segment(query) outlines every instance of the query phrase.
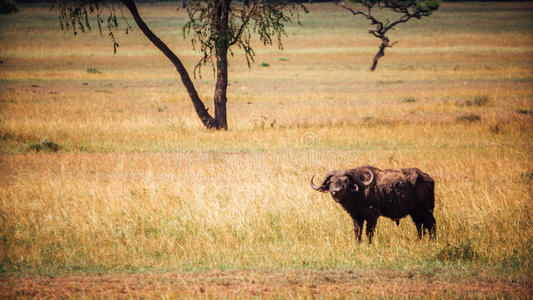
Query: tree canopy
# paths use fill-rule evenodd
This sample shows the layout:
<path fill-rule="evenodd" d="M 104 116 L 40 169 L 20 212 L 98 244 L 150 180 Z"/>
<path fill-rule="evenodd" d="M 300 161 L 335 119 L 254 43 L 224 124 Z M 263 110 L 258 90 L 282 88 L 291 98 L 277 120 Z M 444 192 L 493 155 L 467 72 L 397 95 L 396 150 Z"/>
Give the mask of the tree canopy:
<path fill-rule="evenodd" d="M 360 15 L 366 18 L 374 28 L 369 30 L 370 34 L 381 40 L 381 44 L 378 52 L 375 56 L 372 64 L 369 70 L 374 71 L 380 58 L 384 56 L 384 52 L 387 47 L 391 47 L 398 42 L 391 43 L 387 35 L 389 31 L 398 25 L 406 22 L 413 18 L 418 19 L 432 15 L 433 12 L 439 8 L 440 4 L 440 0 L 346 0 L 356 6 L 349 6 L 344 2 L 340 5 L 348 10 L 355 16 Z M 389 10 L 395 13 L 397 19 L 390 20 L 387 18 L 378 18 L 375 14 L 374 9 L 383 10 Z"/>
<path fill-rule="evenodd" d="M 242 50 L 249 66 L 254 60 L 255 53 L 251 45 L 252 38 L 255 34 L 264 45 L 272 45 L 273 41 L 277 41 L 279 47 L 283 49 L 282 37 L 286 35 L 284 25 L 292 21 L 293 16 L 297 16 L 297 9 L 300 7 L 307 11 L 304 5 L 298 5 L 293 1 L 266 0 L 258 1 L 251 0 L 243 1 L 227 1 L 227 8 L 223 8 L 217 4 L 221 1 L 188 0 L 186 8 L 189 18 L 183 29 L 184 35 L 190 36 L 193 46 L 204 54 L 194 71 L 200 71 L 201 66 L 210 63 L 214 66 L 214 60 L 217 52 L 226 47 L 232 56 L 235 47 Z M 213 16 L 221 13 L 220 9 L 228 9 L 227 24 L 218 24 L 219 20 Z"/>

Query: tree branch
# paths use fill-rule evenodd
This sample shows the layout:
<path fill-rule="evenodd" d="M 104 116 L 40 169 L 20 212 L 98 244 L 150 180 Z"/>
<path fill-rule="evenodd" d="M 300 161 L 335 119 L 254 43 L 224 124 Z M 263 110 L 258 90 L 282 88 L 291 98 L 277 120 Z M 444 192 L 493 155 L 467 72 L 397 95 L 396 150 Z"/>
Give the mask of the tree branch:
<path fill-rule="evenodd" d="M 360 11 L 356 11 L 351 8 L 352 7 L 347 6 L 345 2 L 341 2 L 339 5 L 345 9 L 347 9 L 349 11 L 354 15 L 358 15 L 360 14 L 366 16 L 364 17 L 368 17 L 368 15 Z"/>
<path fill-rule="evenodd" d="M 186 88 L 197 114 L 202 122 L 208 129 L 217 128 L 216 120 L 210 115 L 199 97 L 197 92 L 185 68 L 179 58 L 169 49 L 167 45 L 158 38 L 150 29 L 140 16 L 133 0 L 121 0 L 121 1 L 131 13 L 136 23 L 144 34 L 171 62 L 176 68 L 181 78 L 182 82 Z"/>
<path fill-rule="evenodd" d="M 405 14 L 405 15 L 401 17 L 397 20 L 393 22 L 386 26 L 384 30 L 383 29 L 383 34 L 385 34 L 388 30 L 401 23 L 405 23 L 406 22 L 413 17 L 415 16 L 408 13 Z"/>
<path fill-rule="evenodd" d="M 257 4 L 255 1 L 250 11 L 246 16 L 237 32 L 237 33 L 230 42 L 229 45 L 231 46 L 235 44 L 239 39 L 241 35 L 244 28 L 250 20 L 256 8 Z"/>

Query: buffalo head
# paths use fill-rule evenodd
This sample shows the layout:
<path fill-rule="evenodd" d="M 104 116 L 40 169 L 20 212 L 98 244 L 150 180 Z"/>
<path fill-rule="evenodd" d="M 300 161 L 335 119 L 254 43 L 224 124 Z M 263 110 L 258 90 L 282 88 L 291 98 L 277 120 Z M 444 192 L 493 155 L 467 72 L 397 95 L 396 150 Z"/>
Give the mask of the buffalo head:
<path fill-rule="evenodd" d="M 359 187 L 365 187 L 370 185 L 374 179 L 374 174 L 369 170 L 367 170 L 370 176 L 369 180 L 362 181 L 359 177 L 348 170 L 331 170 L 326 174 L 322 183 L 318 187 L 313 183 L 314 175 L 311 177 L 310 184 L 313 189 L 322 192 L 330 192 L 335 200 L 343 198 L 346 193 L 351 191 L 355 192 L 359 191 Z"/>

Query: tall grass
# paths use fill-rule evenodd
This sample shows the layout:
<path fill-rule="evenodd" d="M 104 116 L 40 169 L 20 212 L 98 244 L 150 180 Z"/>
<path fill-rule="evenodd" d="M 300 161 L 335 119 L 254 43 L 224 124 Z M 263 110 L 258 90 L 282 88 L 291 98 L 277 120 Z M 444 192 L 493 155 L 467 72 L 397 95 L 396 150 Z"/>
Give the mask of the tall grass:
<path fill-rule="evenodd" d="M 499 11 L 494 6 L 448 5 L 430 21 L 399 30 L 399 45 L 389 51 L 374 74 L 367 71 L 375 44 L 360 27 L 363 23 L 329 5 L 311 6 L 312 14 L 302 16 L 302 26 L 289 26 L 285 52 L 259 47 L 257 61 L 271 64 L 268 68 L 246 68 L 242 57 L 235 56 L 230 63 L 229 132 L 204 131 L 170 65 L 136 31 L 120 38 L 120 53 L 114 57 L 109 42 L 90 34 L 73 37 L 59 33 L 52 11 L 25 7 L 20 14 L 1 18 L 0 40 L 7 41 L 0 50 L 0 187 L 0 271 L 54 274 L 67 272 L 156 271 L 354 269 L 388 269 L 398 272 L 419 272 L 429 277 L 470 277 L 525 279 L 532 277 L 532 123 L 530 114 L 516 112 L 532 110 L 530 54 L 532 50 L 529 10 L 515 10 L 520 4 L 507 4 Z M 397 226 L 389 219 L 380 219 L 373 245 L 355 243 L 350 217 L 328 197 L 311 190 L 307 182 L 314 173 L 320 177 L 331 168 L 349 168 L 368 163 L 381 168 L 418 167 L 435 177 L 438 240 L 417 242 L 415 227 L 407 217 Z M 179 26 L 167 6 L 145 6 L 141 11 L 190 67 L 199 58 L 179 36 Z M 204 100 L 212 95 L 213 80 L 209 75 L 195 81 Z M 473 21 L 489 18 L 506 30 L 490 31 Z M 38 153 L 33 146 L 46 142 L 57 145 L 57 153 L 44 147 Z M 491 98 L 480 105 L 461 105 L 457 103 L 475 103 L 480 94 Z M 479 115 L 479 122 L 457 121 L 463 115 Z M 444 25 L 459 20 L 473 25 L 450 28 Z M 520 26 L 506 24 L 510 14 Z M 101 73 L 87 73 L 89 67 Z"/>
<path fill-rule="evenodd" d="M 88 270 L 172 270 L 326 268 L 387 268 L 428 272 L 433 269 L 460 270 L 466 266 L 469 272 L 488 272 L 487 276 L 497 276 L 492 272 L 504 271 L 513 278 L 525 276 L 531 269 L 530 189 L 531 175 L 521 159 L 510 157 L 504 159 L 488 155 L 483 149 L 470 149 L 468 157 L 456 149 L 444 151 L 419 150 L 401 151 L 385 155 L 382 151 L 338 152 L 307 150 L 267 153 L 223 153 L 217 152 L 170 154 L 87 154 L 31 155 L 2 158 L 7 185 L 2 190 L 2 237 L 4 244 L 2 259 L 4 271 L 27 271 L 38 272 Z M 437 198 L 438 242 L 416 241 L 416 231 L 410 220 L 404 220 L 398 229 L 390 220 L 380 219 L 375 242 L 372 246 L 357 244 L 353 238 L 351 220 L 330 198 L 312 191 L 306 183 L 311 174 L 323 174 L 331 165 L 342 168 L 369 162 L 385 167 L 417 165 L 433 175 L 437 182 Z M 461 250 L 466 244 L 476 253 L 474 257 L 463 258 Z M 460 247 L 450 253 L 449 247 Z"/>

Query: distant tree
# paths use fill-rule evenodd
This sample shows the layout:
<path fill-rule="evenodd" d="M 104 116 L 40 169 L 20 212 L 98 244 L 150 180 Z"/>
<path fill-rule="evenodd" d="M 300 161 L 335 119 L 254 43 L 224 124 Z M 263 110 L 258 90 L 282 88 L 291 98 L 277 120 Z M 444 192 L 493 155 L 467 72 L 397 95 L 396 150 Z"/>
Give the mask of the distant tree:
<path fill-rule="evenodd" d="M 128 9 L 137 25 L 143 33 L 170 61 L 179 73 L 181 80 L 187 91 L 197 114 L 205 127 L 209 129 L 228 129 L 226 109 L 228 78 L 228 52 L 233 56 L 235 46 L 243 51 L 249 66 L 253 61 L 255 53 L 251 45 L 253 35 L 257 35 L 260 41 L 271 46 L 275 40 L 282 49 L 281 37 L 285 35 L 284 25 L 292 20 L 298 13 L 299 7 L 308 12 L 298 1 L 280 0 L 188 0 L 181 3 L 187 7 L 188 19 L 183 29 L 183 35 L 191 37 L 193 48 L 201 50 L 203 55 L 194 70 L 194 74 L 200 74 L 202 65 L 211 64 L 216 75 L 216 80 L 214 96 L 214 117 L 209 113 L 199 96 L 189 74 L 176 54 L 152 32 L 139 13 L 134 0 L 107 1 L 101 0 L 57 0 L 57 6 L 59 10 L 62 29 L 71 30 L 75 33 L 92 29 L 90 14 L 96 15 L 96 22 L 101 34 L 103 26 L 113 41 L 115 53 L 118 46 L 112 31 L 118 27 L 117 12 L 124 19 L 126 34 L 131 27 L 121 13 L 122 6 Z"/>
<path fill-rule="evenodd" d="M 14 0 L 0 0 L 0 14 L 8 14 L 18 12 L 18 9 Z"/>
<path fill-rule="evenodd" d="M 370 21 L 374 28 L 369 30 L 370 34 L 381 40 L 381 44 L 378 51 L 369 70 L 374 71 L 380 58 L 384 56 L 385 48 L 394 46 L 397 42 L 390 42 L 387 33 L 397 25 L 408 21 L 414 18 L 418 19 L 429 16 L 440 7 L 440 0 L 346 0 L 356 5 L 348 6 L 345 2 L 341 2 L 341 6 L 349 11 L 356 16 L 361 15 Z M 386 18 L 380 20 L 374 13 L 374 8 L 381 10 L 390 10 L 397 14 L 397 19 L 392 21 Z"/>

